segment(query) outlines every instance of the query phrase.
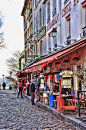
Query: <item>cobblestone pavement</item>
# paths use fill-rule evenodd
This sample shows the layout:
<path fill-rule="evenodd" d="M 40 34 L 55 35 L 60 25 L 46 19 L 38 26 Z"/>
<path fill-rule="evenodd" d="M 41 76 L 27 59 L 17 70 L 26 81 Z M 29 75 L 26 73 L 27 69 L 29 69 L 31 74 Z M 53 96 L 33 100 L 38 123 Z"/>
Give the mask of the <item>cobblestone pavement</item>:
<path fill-rule="evenodd" d="M 22 100 L 21 97 L 17 98 L 17 93 L 16 93 L 12 91 L 6 90 L 2 91 L 1 89 L 0 94 L 0 125 L 0 130 L 81 130 L 77 128 L 70 123 L 68 123 L 57 117 L 51 113 L 42 108 L 35 106 L 37 105 L 32 106 L 29 99 L 25 98 L 25 96 Z"/>

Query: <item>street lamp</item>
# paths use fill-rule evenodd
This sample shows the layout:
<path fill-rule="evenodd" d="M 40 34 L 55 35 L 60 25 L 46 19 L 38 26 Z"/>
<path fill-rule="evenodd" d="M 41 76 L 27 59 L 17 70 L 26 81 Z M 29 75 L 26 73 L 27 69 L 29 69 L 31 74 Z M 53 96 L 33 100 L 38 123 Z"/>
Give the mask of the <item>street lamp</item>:
<path fill-rule="evenodd" d="M 51 36 L 54 38 L 55 38 L 57 34 L 57 31 L 54 27 L 51 32 Z"/>

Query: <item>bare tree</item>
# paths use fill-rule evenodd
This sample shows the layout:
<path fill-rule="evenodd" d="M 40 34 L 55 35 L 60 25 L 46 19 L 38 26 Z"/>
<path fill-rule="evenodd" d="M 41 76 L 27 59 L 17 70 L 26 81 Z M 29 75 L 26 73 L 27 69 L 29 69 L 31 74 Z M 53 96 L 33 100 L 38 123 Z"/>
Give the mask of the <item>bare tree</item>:
<path fill-rule="evenodd" d="M 16 76 L 16 72 L 19 71 L 19 60 L 24 53 L 25 52 L 21 52 L 17 50 L 18 51 L 14 52 L 12 57 L 6 60 L 6 64 L 8 67 L 8 71 L 12 71 L 12 73 L 15 77 Z"/>
<path fill-rule="evenodd" d="M 6 48 L 6 46 L 4 42 L 3 35 L 4 34 L 2 30 L 3 20 L 2 12 L 0 10 L 0 50 L 2 48 Z"/>

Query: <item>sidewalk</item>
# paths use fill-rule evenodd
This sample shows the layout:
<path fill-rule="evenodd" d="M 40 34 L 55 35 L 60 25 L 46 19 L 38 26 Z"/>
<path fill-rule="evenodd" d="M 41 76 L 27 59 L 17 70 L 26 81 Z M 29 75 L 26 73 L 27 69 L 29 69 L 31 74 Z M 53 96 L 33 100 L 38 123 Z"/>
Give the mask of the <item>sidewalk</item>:
<path fill-rule="evenodd" d="M 62 113 L 60 113 L 60 112 L 56 111 L 56 109 L 54 107 L 51 107 L 49 105 L 46 105 L 40 102 L 35 102 L 36 105 L 41 107 L 53 113 L 54 114 L 59 117 L 68 122 L 70 122 L 79 128 L 83 130 L 86 130 L 86 123 L 83 122 L 83 121 L 81 121 L 81 118 L 78 118 L 78 114 L 76 112 L 71 112 L 66 114 L 62 114 Z M 31 97 L 24 94 L 25 97 L 27 97 L 30 101 Z M 86 115 L 85 115 L 86 118 Z M 77 119 L 78 118 L 78 119 Z"/>

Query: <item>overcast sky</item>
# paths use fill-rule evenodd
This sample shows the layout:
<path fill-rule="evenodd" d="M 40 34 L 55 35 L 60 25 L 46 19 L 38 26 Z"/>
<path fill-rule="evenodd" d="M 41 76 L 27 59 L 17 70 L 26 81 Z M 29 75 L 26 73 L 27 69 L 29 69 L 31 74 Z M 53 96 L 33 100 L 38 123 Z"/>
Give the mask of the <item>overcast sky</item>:
<path fill-rule="evenodd" d="M 7 71 L 6 60 L 7 59 L 11 57 L 12 57 L 12 53 L 16 51 L 17 50 L 23 51 L 24 47 L 24 43 L 23 28 L 23 16 L 22 18 L 21 13 L 23 6 L 23 1 L 25 0 L 0 0 L 0 10 L 2 10 L 2 14 L 4 15 L 4 23 L 3 27 L 4 35 L 5 42 L 7 46 L 7 49 L 4 49 L 0 50 L 0 79 L 4 73 L 4 75 L 9 75 Z"/>

